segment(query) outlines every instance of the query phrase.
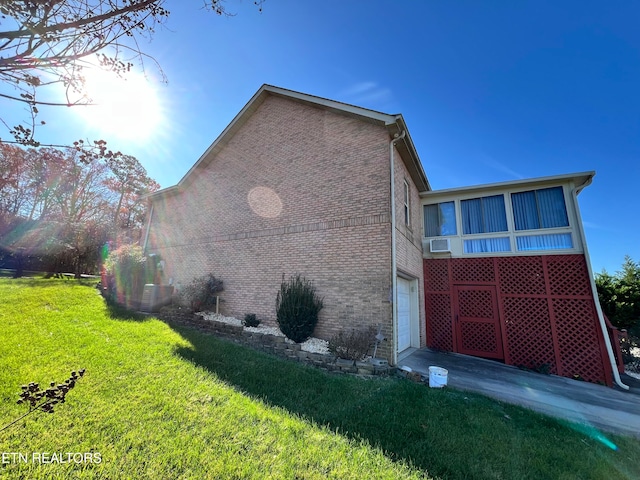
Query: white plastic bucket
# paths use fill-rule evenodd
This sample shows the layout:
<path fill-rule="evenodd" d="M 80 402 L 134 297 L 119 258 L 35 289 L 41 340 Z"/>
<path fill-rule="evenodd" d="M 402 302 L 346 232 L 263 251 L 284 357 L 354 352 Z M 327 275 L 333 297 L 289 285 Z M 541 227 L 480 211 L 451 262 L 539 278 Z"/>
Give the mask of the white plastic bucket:
<path fill-rule="evenodd" d="M 429 366 L 429 387 L 434 388 L 441 388 L 447 385 L 448 370 L 440 367 L 434 366 Z"/>

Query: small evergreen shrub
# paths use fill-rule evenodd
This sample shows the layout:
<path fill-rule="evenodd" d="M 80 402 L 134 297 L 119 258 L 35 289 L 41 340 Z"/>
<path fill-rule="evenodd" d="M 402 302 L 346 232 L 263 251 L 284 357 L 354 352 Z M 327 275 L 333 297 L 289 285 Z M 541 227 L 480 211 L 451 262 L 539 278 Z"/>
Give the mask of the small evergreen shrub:
<path fill-rule="evenodd" d="M 179 295 L 181 303 L 188 307 L 195 312 L 202 311 L 215 306 L 218 293 L 224 290 L 222 280 L 218 279 L 212 274 L 208 274 L 194 279 L 180 290 Z"/>
<path fill-rule="evenodd" d="M 369 326 L 369 327 L 358 329 L 352 329 L 348 331 L 342 330 L 332 337 L 328 343 L 328 348 L 330 352 L 340 358 L 352 360 L 363 360 L 369 352 L 370 348 L 374 345 L 376 332 L 375 327 Z"/>
<path fill-rule="evenodd" d="M 260 320 L 256 318 L 256 314 L 246 314 L 242 322 L 243 326 L 248 327 L 258 327 L 260 323 Z"/>
<path fill-rule="evenodd" d="M 318 313 L 323 307 L 323 301 L 316 294 L 315 290 L 310 281 L 307 280 L 299 275 L 296 275 L 287 282 L 282 282 L 281 286 L 276 299 L 276 309 L 277 321 L 281 331 L 288 338 L 297 343 L 305 342 L 312 335 L 318 320 Z"/>

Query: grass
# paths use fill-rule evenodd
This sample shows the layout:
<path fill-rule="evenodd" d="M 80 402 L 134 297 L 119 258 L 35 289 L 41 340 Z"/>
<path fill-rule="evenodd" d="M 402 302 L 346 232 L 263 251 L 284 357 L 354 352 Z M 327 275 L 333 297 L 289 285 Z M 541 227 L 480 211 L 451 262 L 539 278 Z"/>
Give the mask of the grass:
<path fill-rule="evenodd" d="M 53 414 L 35 413 L 0 434 L 0 452 L 26 454 L 27 462 L 6 458 L 0 465 L 0 478 L 266 478 L 303 479 L 426 478 L 479 479 L 640 478 L 640 442 L 631 438 L 606 435 L 618 448 L 613 450 L 589 434 L 533 412 L 450 389 L 434 390 L 396 378 L 367 380 L 335 375 L 270 356 L 187 329 L 173 329 L 158 320 L 130 314 L 106 305 L 93 287 L 76 281 L 29 279 L 0 279 L 0 427 L 26 412 L 24 406 L 15 404 L 21 385 L 35 380 L 43 385 L 68 378 L 71 369 L 87 368 L 85 375 Z M 100 453 L 101 463 L 42 463 L 31 460 L 34 452 Z"/>

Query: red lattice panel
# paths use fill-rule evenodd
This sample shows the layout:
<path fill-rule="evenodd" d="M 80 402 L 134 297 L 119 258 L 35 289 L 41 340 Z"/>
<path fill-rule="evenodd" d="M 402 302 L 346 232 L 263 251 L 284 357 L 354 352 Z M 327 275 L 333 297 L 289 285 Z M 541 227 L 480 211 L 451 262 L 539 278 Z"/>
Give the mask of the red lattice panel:
<path fill-rule="evenodd" d="M 431 259 L 423 261 L 424 269 L 424 273 L 425 291 L 449 291 L 450 287 L 449 284 L 448 267 L 449 261 L 446 259 Z"/>
<path fill-rule="evenodd" d="M 557 373 L 547 299 L 543 298 L 512 298 L 506 297 L 503 302 L 503 310 L 505 321 L 508 353 L 506 357 L 510 359 L 510 364 L 530 368 L 538 368 L 545 364 L 550 365 L 550 373 Z"/>
<path fill-rule="evenodd" d="M 465 322 L 461 322 L 460 328 L 461 334 L 461 346 L 464 351 L 489 352 L 497 352 L 498 348 L 495 328 L 492 323 Z"/>
<path fill-rule="evenodd" d="M 503 257 L 498 259 L 499 283 L 502 294 L 538 295 L 546 295 L 545 281 L 542 257 L 539 256 L 527 257 Z"/>
<path fill-rule="evenodd" d="M 429 347 L 445 351 L 453 351 L 452 325 L 451 318 L 451 296 L 448 294 L 425 294 L 426 306 L 426 312 L 428 335 Z"/>
<path fill-rule="evenodd" d="M 546 257 L 550 288 L 552 295 L 567 296 L 592 296 L 592 293 L 585 259 L 583 255 L 568 255 L 564 256 L 552 256 Z"/>
<path fill-rule="evenodd" d="M 594 382 L 606 382 L 602 353 L 599 341 L 599 336 L 596 329 L 596 319 L 592 300 L 575 299 L 553 299 L 553 306 L 563 375 L 569 377 L 578 376 L 587 381 Z"/>
<path fill-rule="evenodd" d="M 587 381 L 611 383 L 611 376 L 606 363 L 606 354 L 598 328 L 587 265 L 583 255 L 552 255 L 548 256 L 532 256 L 438 259 L 424 261 L 427 340 L 430 347 L 450 351 L 470 351 L 473 356 L 499 348 L 501 356 L 503 342 L 507 350 L 503 358 L 511 364 L 537 368 L 547 364 L 551 372 L 569 377 L 578 376 Z M 501 339 L 493 323 L 483 321 L 493 316 L 493 307 L 486 290 L 463 287 L 482 284 L 486 286 L 495 285 L 502 310 L 500 320 L 504 337 L 501 344 L 496 345 Z M 452 330 L 452 317 L 454 313 L 461 317 L 454 336 Z M 452 300 L 455 293 L 458 311 L 453 312 L 454 305 Z M 473 317 L 482 321 L 472 322 Z"/>
<path fill-rule="evenodd" d="M 472 283 L 476 282 L 481 283 L 488 283 L 495 282 L 495 274 L 492 258 L 477 258 L 457 259 L 451 259 L 453 278 L 454 283 Z"/>
<path fill-rule="evenodd" d="M 494 312 L 491 292 L 486 290 L 460 290 L 458 293 L 458 303 L 459 315 L 463 317 L 488 318 L 490 319 L 494 317 Z"/>

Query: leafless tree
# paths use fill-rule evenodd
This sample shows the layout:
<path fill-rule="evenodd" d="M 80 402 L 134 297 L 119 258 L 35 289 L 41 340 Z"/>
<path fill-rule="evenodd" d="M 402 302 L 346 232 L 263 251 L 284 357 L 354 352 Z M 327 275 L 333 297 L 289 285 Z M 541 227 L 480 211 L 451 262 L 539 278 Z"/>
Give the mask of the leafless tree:
<path fill-rule="evenodd" d="M 141 66 L 150 61 L 162 72 L 155 60 L 142 51 L 138 40 L 151 37 L 159 26 L 167 20 L 169 12 L 164 6 L 164 0 L 0 0 L 0 96 L 6 100 L 24 103 L 31 119 L 26 124 L 10 125 L 0 116 L 0 120 L 9 131 L 15 142 L 29 146 L 40 146 L 34 135 L 36 126 L 45 123 L 37 119 L 40 106 L 70 106 L 90 103 L 83 90 L 84 80 L 83 70 L 89 67 L 100 67 L 124 76 L 135 65 Z M 209 0 L 202 3 L 205 8 L 220 15 L 227 14 L 221 0 Z M 64 88 L 65 96 L 61 102 L 58 88 L 48 88 L 56 85 Z M 262 0 L 255 2 L 260 9 Z"/>

